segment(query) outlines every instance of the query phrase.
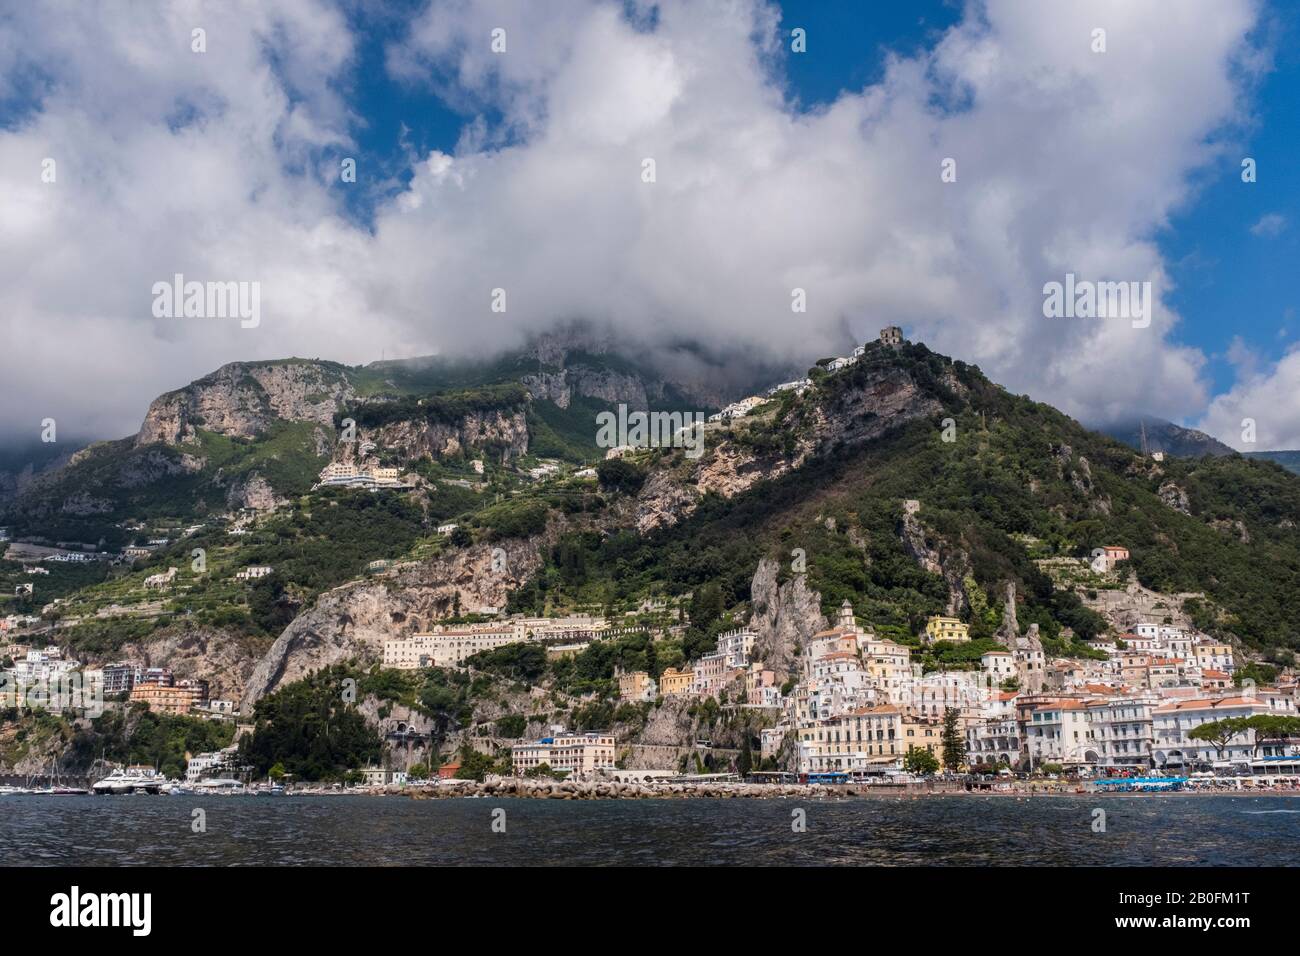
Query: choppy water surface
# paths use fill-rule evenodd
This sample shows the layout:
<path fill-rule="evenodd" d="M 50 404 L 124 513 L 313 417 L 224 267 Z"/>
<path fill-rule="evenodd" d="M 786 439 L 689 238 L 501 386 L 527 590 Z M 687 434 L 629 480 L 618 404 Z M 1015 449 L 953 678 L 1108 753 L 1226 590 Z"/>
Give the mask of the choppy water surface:
<path fill-rule="evenodd" d="M 505 799 L 413 800 L 395 797 L 70 797 L 0 796 L 0 850 L 5 865 L 548 865 L 553 864 L 826 865 L 1293 865 L 1300 860 L 1300 798 L 1272 796 L 996 797 L 958 796 L 915 799 L 558 801 Z M 196 807 L 206 813 L 206 833 L 191 830 Z M 806 832 L 791 831 L 796 809 L 806 810 Z M 492 832 L 493 811 L 505 810 L 505 833 Z M 1094 832 L 1094 809 L 1105 810 L 1105 832 Z"/>

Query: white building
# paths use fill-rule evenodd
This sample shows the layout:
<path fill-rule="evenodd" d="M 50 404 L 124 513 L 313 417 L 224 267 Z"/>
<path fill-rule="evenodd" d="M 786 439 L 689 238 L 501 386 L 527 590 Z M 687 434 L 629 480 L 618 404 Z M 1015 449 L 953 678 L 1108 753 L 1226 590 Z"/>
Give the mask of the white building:
<path fill-rule="evenodd" d="M 982 670 L 991 677 L 993 681 L 999 684 L 1005 681 L 1017 678 L 1018 672 L 1014 659 L 1014 655 L 1009 651 L 994 650 L 984 653 L 980 658 Z"/>
<path fill-rule="evenodd" d="M 1288 748 L 1279 742 L 1262 745 L 1257 755 L 1254 730 L 1235 735 L 1226 745 L 1221 753 L 1210 741 L 1191 738 L 1188 733 L 1203 724 L 1231 718 L 1246 718 L 1259 715 L 1296 715 L 1295 702 L 1291 697 L 1271 688 L 1259 689 L 1254 697 L 1234 696 L 1174 700 L 1153 709 L 1153 760 L 1156 767 L 1182 767 L 1199 763 L 1211 763 L 1221 760 L 1238 762 L 1247 761 L 1260 754 L 1264 756 L 1282 755 Z"/>
<path fill-rule="evenodd" d="M 1035 767 L 1045 762 L 1059 763 L 1065 765 L 1081 765 L 1089 762 L 1086 757 L 1089 747 L 1089 726 L 1085 704 L 1082 700 L 1064 699 L 1040 704 L 1032 708 L 1023 726 L 1023 741 L 1022 748 Z"/>
<path fill-rule="evenodd" d="M 1088 721 L 1090 745 L 1084 757 L 1096 765 L 1106 767 L 1134 767 L 1145 768 L 1151 766 L 1154 737 L 1152 715 L 1160 700 L 1154 695 L 1147 694 L 1129 697 L 1118 696 L 1088 703 L 1086 711 Z"/>
<path fill-rule="evenodd" d="M 746 629 L 740 629 L 722 633 L 718 638 L 715 650 L 724 656 L 728 668 L 739 668 L 747 666 L 749 662 L 749 657 L 756 639 L 756 635 L 753 631 Z"/>
<path fill-rule="evenodd" d="M 810 388 L 812 384 L 810 379 L 806 378 L 778 384 L 769 389 L 767 393 L 769 397 L 774 396 L 787 391 L 793 391 L 800 394 Z"/>
<path fill-rule="evenodd" d="M 991 767 L 1003 763 L 1012 768 L 1017 767 L 1021 759 L 1021 749 L 1018 725 L 1014 715 L 972 722 L 966 728 L 968 763 L 973 771 L 983 767 Z"/>
<path fill-rule="evenodd" d="M 178 571 L 177 567 L 169 567 L 168 572 L 154 574 L 145 578 L 144 583 L 144 587 L 149 589 L 164 588 L 172 584 Z"/>
<path fill-rule="evenodd" d="M 189 757 L 186 768 L 186 781 L 191 784 L 205 778 L 220 776 L 231 771 L 235 760 L 236 748 L 232 746 L 221 751 L 202 753 Z"/>

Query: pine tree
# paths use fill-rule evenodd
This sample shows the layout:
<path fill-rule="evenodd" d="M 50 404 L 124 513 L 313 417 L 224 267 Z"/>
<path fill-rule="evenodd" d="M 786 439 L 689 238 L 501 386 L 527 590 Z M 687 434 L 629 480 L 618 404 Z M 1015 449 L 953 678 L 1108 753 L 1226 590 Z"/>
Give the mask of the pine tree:
<path fill-rule="evenodd" d="M 944 710 L 944 726 L 942 735 L 943 755 L 943 764 L 948 771 L 955 771 L 966 762 L 967 752 L 964 732 L 959 725 L 960 713 L 958 709 L 949 707 Z"/>

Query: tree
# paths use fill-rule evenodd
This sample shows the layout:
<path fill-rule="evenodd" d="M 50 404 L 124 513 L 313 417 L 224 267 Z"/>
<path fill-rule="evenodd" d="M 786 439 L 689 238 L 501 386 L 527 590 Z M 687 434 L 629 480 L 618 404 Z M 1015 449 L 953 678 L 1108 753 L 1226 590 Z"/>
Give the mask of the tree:
<path fill-rule="evenodd" d="M 1189 739 L 1206 741 L 1214 746 L 1218 754 L 1219 759 L 1223 760 L 1223 753 L 1233 738 L 1248 729 L 1245 725 L 1248 720 L 1241 718 L 1226 718 L 1222 720 L 1204 723 L 1189 731 L 1187 735 Z"/>
<path fill-rule="evenodd" d="M 1300 735 L 1300 718 L 1280 715 L 1260 715 L 1245 718 L 1242 722 L 1244 729 L 1253 730 L 1255 738 L 1252 752 L 1257 754 L 1260 747 L 1267 741 L 1283 742 L 1290 738 Z"/>
<path fill-rule="evenodd" d="M 964 732 L 959 724 L 960 712 L 957 708 L 947 707 L 944 713 L 944 725 L 942 734 L 943 756 L 943 762 L 946 769 L 950 771 L 955 771 L 966 762 L 967 752 Z"/>
<path fill-rule="evenodd" d="M 495 762 L 492 756 L 476 751 L 467 744 L 462 746 L 459 752 L 459 757 L 461 765 L 454 775 L 459 779 L 469 779 L 482 782 L 487 774 L 494 772 Z"/>
<path fill-rule="evenodd" d="M 940 768 L 939 760 L 927 749 L 909 746 L 903 762 L 904 769 L 915 775 L 922 776 L 934 775 Z"/>
<path fill-rule="evenodd" d="M 631 462 L 618 458 L 602 460 L 596 467 L 598 481 L 603 488 L 633 494 L 640 489 L 646 478 L 645 471 Z"/>
<path fill-rule="evenodd" d="M 748 733 L 746 733 L 738 761 L 737 769 L 742 776 L 746 776 L 753 770 L 753 759 L 751 741 Z"/>
<path fill-rule="evenodd" d="M 416 763 L 409 768 L 408 773 L 408 778 L 412 780 L 423 780 L 428 779 L 430 772 L 428 765 L 424 763 Z"/>

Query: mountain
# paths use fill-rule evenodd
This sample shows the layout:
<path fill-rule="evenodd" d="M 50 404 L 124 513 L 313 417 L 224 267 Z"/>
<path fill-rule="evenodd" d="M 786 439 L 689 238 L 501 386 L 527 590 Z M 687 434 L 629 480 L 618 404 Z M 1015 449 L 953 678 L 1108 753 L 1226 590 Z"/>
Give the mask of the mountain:
<path fill-rule="evenodd" d="M 1275 462 L 1293 473 L 1300 474 L 1300 451 L 1290 450 L 1276 450 L 1272 451 L 1246 452 L 1244 457 L 1270 460 Z"/>
<path fill-rule="evenodd" d="M 806 585 L 817 593 L 828 618 L 846 598 L 879 631 L 910 642 L 927 615 L 951 610 L 971 618 L 972 634 L 989 635 L 998 627 L 1004 584 L 1016 586 L 1021 627 L 1037 622 L 1050 648 L 1066 649 L 1063 635 L 1095 633 L 1096 620 L 1080 611 L 1083 590 L 1055 586 L 1047 568 L 1053 562 L 1084 557 L 1100 545 L 1126 545 L 1135 582 L 1174 597 L 1169 613 L 1188 613 L 1202 629 L 1267 649 L 1299 647 L 1300 481 L 1276 465 L 1232 456 L 1152 461 L 1046 405 L 1010 395 L 974 368 L 910 344 L 895 350 L 870 345 L 860 361 L 833 376 L 813 372 L 815 388 L 723 430 L 697 462 L 657 451 L 638 469 L 636 497 L 623 505 L 629 529 L 600 535 L 578 533 L 559 542 L 546 571 L 517 594 L 512 605 L 521 609 L 593 599 L 718 586 L 724 607 L 748 602 L 760 560 L 772 559 L 788 570 L 793 550 L 807 557 Z"/>
<path fill-rule="evenodd" d="M 1162 452 L 1169 457 L 1186 457 L 1223 456 L 1239 454 L 1236 450 L 1201 431 L 1185 428 L 1163 419 L 1145 417 L 1103 426 L 1099 430 L 1134 449 L 1142 450 L 1144 429 L 1147 452 Z M 1274 461 L 1293 473 L 1300 473 L 1300 451 L 1277 450 L 1240 453 L 1247 457 Z"/>
<path fill-rule="evenodd" d="M 624 359 L 590 336 L 573 333 L 539 338 L 523 350 L 483 362 L 432 358 L 382 362 L 356 368 L 314 358 L 232 363 L 153 401 L 134 437 L 92 444 L 37 474 L 29 473 L 3 504 L 0 521 L 10 525 L 15 536 L 117 547 L 131 540 L 127 526 L 147 522 L 185 525 L 236 509 L 268 510 L 308 491 L 323 466 L 339 453 L 338 434 L 345 418 L 358 422 L 362 440 L 377 440 L 389 464 L 405 466 L 422 459 L 459 460 L 485 453 L 505 461 L 529 455 L 577 461 L 597 458 L 595 415 L 622 403 L 633 409 L 714 409 L 732 396 L 707 377 L 700 382 L 676 381 Z"/>
<path fill-rule="evenodd" d="M 1102 432 L 1134 449 L 1143 450 L 1144 432 L 1147 452 L 1161 452 L 1170 457 L 1194 457 L 1228 455 L 1235 454 L 1235 450 L 1204 432 L 1179 426 L 1169 421 L 1154 417 L 1145 416 L 1135 419 L 1113 423 L 1102 427 Z"/>
<path fill-rule="evenodd" d="M 55 568 L 30 601 L 5 597 L 8 607 L 35 611 L 54 598 L 36 639 L 61 643 L 86 660 L 137 659 L 210 681 L 215 695 L 255 706 L 284 692 L 286 704 L 328 668 L 345 668 L 450 734 L 493 733 L 499 719 L 544 731 L 531 686 L 576 727 L 610 726 L 650 747 L 680 739 L 740 740 L 741 727 L 674 706 L 616 717 L 614 670 L 677 667 L 713 649 L 719 631 L 748 622 L 761 659 L 783 676 L 809 634 L 835 618 L 845 600 L 876 633 L 908 645 L 923 668 L 969 667 L 979 654 L 1017 639 L 1038 640 L 1050 656 L 1096 657 L 1093 639 L 1155 615 L 1237 644 L 1244 657 L 1287 663 L 1300 645 L 1300 478 L 1272 462 L 1228 454 L 1154 460 L 1042 403 L 1006 392 L 975 367 L 912 343 L 872 343 L 842 369 L 809 368 L 809 386 L 760 399 L 745 415 L 706 424 L 702 450 L 655 446 L 607 459 L 595 442 L 595 413 L 621 401 L 649 412 L 684 412 L 703 394 L 618 355 L 569 346 L 467 365 L 436 360 L 354 368 L 308 359 L 232 364 L 153 402 L 137 436 L 92 446 L 18 497 L 7 519 L 21 535 L 57 540 L 68 530 L 88 540 L 170 539 L 132 565 Z M 638 633 L 600 644 L 566 664 L 508 647 L 477 662 L 473 682 L 439 671 L 400 685 L 374 671 L 386 641 L 451 621 L 475 620 L 502 607 L 516 613 L 663 614 L 683 626 L 653 642 Z M 373 491 L 311 486 L 321 465 L 359 454 L 402 470 L 404 487 Z M 952 613 L 970 623 L 970 644 L 926 648 L 917 638 L 928 615 Z M 1093 574 L 1085 559 L 1101 545 L 1124 545 L 1131 555 L 1114 576 Z M 0 596 L 27 580 L 18 562 L 0 561 Z M 541 449 L 561 463 L 555 471 L 533 471 Z M 235 576 L 252 565 L 274 569 L 252 583 Z M 148 588 L 145 578 L 176 568 L 165 588 Z M 356 446 L 336 438 L 348 418 L 356 426 Z M 596 481 L 578 472 L 595 460 Z"/>

